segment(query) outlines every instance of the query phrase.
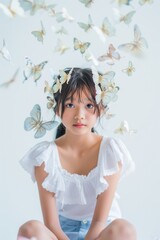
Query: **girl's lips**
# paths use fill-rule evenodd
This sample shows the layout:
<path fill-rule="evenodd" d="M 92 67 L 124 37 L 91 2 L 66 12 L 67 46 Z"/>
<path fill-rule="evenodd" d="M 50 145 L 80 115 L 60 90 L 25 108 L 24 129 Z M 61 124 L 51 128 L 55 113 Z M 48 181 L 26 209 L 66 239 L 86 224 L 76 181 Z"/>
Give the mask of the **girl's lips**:
<path fill-rule="evenodd" d="M 87 125 L 84 124 L 73 124 L 74 127 L 83 127 Z"/>

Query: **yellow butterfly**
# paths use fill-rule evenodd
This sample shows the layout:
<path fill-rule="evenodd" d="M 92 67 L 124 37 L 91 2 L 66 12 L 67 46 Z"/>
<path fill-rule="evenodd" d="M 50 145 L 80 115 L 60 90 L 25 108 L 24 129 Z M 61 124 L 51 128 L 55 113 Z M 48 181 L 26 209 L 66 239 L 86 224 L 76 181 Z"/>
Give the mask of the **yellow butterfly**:
<path fill-rule="evenodd" d="M 93 4 L 94 0 L 78 0 L 86 6 L 84 7 L 89 7 Z"/>
<path fill-rule="evenodd" d="M 1 49 L 0 50 L 0 54 L 5 60 L 10 61 L 11 61 L 11 56 L 9 51 L 6 46 L 5 40 L 3 40 L 3 45 Z"/>
<path fill-rule="evenodd" d="M 131 133 L 135 133 L 138 131 L 131 129 L 130 128 L 128 122 L 125 120 L 121 122 L 119 127 L 118 128 L 114 130 L 114 133 L 118 134 L 122 134 L 122 135 L 126 133 L 133 134 Z"/>
<path fill-rule="evenodd" d="M 41 20 L 41 30 L 33 31 L 31 32 L 35 38 L 39 41 L 43 43 L 44 37 L 46 33 L 42 22 Z"/>
<path fill-rule="evenodd" d="M 59 91 L 60 93 L 62 89 L 62 85 L 66 82 L 68 85 L 69 80 L 70 80 L 73 69 L 74 68 L 71 68 L 68 74 L 63 70 L 59 70 L 60 79 L 57 78 L 52 88 L 53 88 L 53 92 L 55 93 Z"/>
<path fill-rule="evenodd" d="M 7 16 L 12 18 L 13 17 L 17 15 L 22 16 L 24 16 L 24 12 L 22 8 L 21 8 L 18 0 L 11 0 L 8 6 L 4 5 L 6 4 L 0 3 L 0 9 L 4 10 L 3 11 Z"/>
<path fill-rule="evenodd" d="M 110 44 L 108 48 L 108 52 L 105 54 L 101 55 L 98 59 L 100 61 L 105 61 L 110 65 L 112 65 L 116 62 L 113 60 L 120 60 L 120 55 L 116 50 L 116 48 L 112 45 L 114 44 Z"/>
<path fill-rule="evenodd" d="M 15 82 L 19 71 L 19 68 L 18 68 L 10 80 L 1 84 L 0 83 L 0 87 L 6 87 L 6 88 L 10 86 L 11 84 Z"/>
<path fill-rule="evenodd" d="M 134 73 L 132 72 L 135 72 L 135 67 L 134 67 L 132 62 L 130 61 L 129 61 L 128 65 L 129 66 L 121 71 L 125 73 L 129 76 L 130 76 Z"/>
<path fill-rule="evenodd" d="M 80 51 L 83 55 L 87 49 L 90 45 L 92 43 L 88 42 L 82 42 L 76 38 L 74 38 L 74 49 L 76 50 L 80 50 Z"/>
<path fill-rule="evenodd" d="M 141 33 L 138 26 L 136 24 L 134 27 L 134 40 L 132 42 L 119 45 L 118 48 L 120 50 L 131 53 L 132 55 L 137 56 L 137 57 L 142 56 L 144 47 L 148 47 L 147 41 L 141 36 Z"/>

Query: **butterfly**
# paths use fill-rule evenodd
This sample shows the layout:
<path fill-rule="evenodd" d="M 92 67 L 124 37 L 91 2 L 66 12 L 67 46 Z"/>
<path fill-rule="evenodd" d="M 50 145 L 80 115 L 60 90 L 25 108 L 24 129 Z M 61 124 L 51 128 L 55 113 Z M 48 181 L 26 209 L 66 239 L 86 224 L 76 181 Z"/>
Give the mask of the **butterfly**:
<path fill-rule="evenodd" d="M 64 8 L 63 7 L 61 12 L 59 12 L 55 13 L 56 20 L 57 22 L 61 22 L 65 20 L 73 21 L 75 19 L 73 17 L 69 15 L 68 11 Z"/>
<path fill-rule="evenodd" d="M 120 55 L 116 50 L 116 48 L 112 45 L 114 44 L 110 44 L 108 48 L 108 52 L 106 54 L 102 55 L 97 59 L 100 61 L 105 61 L 108 63 L 106 64 L 113 65 L 115 63 L 114 60 L 120 60 Z"/>
<path fill-rule="evenodd" d="M 137 11 L 131 11 L 124 15 L 122 15 L 118 9 L 114 8 L 114 10 L 113 8 L 114 14 L 116 18 L 119 22 L 124 22 L 126 24 L 130 24 L 134 15 L 136 12 Z"/>
<path fill-rule="evenodd" d="M 0 50 L 0 54 L 5 60 L 10 61 L 11 61 L 11 56 L 9 51 L 6 46 L 5 40 L 3 40 L 3 45 L 1 49 Z"/>
<path fill-rule="evenodd" d="M 44 37 L 46 33 L 42 22 L 41 20 L 41 29 L 36 31 L 33 31 L 31 32 L 35 38 L 39 41 L 43 43 Z"/>
<path fill-rule="evenodd" d="M 37 103 L 33 108 L 30 113 L 30 117 L 26 118 L 24 122 L 24 129 L 27 131 L 29 131 L 33 129 L 36 131 L 34 135 L 35 138 L 39 138 L 43 137 L 46 133 L 46 130 L 50 130 L 57 126 L 58 124 L 58 122 L 54 121 L 43 122 L 41 119 L 41 109 L 39 105 Z"/>
<path fill-rule="evenodd" d="M 112 0 L 115 1 L 119 6 L 124 5 L 130 5 L 130 2 L 133 0 Z"/>
<path fill-rule="evenodd" d="M 55 51 L 61 53 L 59 54 L 63 54 L 70 48 L 65 45 L 65 43 L 64 45 L 60 39 L 58 39 L 56 47 L 55 46 Z"/>
<path fill-rule="evenodd" d="M 106 89 L 107 89 L 109 81 L 112 81 L 115 75 L 115 72 L 114 71 L 110 71 L 103 74 L 98 73 L 97 69 L 93 66 L 91 66 L 92 74 L 93 74 L 93 78 L 95 85 L 101 84 L 100 85 L 103 90 Z"/>
<path fill-rule="evenodd" d="M 62 86 L 66 81 L 67 85 L 69 81 L 70 80 L 73 69 L 74 68 L 71 68 L 68 74 L 63 70 L 59 70 L 59 74 L 60 78 L 58 80 L 58 77 L 55 81 L 55 84 L 54 82 L 52 89 L 53 87 L 53 93 L 55 93 L 59 91 L 60 92 L 61 92 Z"/>
<path fill-rule="evenodd" d="M 18 0 L 10 0 L 10 2 L 8 6 L 7 6 L 2 3 L 0 3 L 0 9 L 4 10 L 3 11 L 7 16 L 12 18 L 13 17 L 17 15 L 22 16 L 24 16 L 24 12 L 22 8 L 21 8 Z"/>
<path fill-rule="evenodd" d="M 135 67 L 134 67 L 132 62 L 130 61 L 129 61 L 128 65 L 129 66 L 121 71 L 125 73 L 129 76 L 130 76 L 134 73 L 132 72 L 135 72 Z"/>
<path fill-rule="evenodd" d="M 53 26 L 52 25 L 52 30 L 57 34 L 63 34 L 67 35 L 68 33 L 68 32 L 62 25 L 59 29 L 55 30 L 57 29 Z"/>
<path fill-rule="evenodd" d="M 129 133 L 130 134 L 135 133 L 138 131 L 131 129 L 130 128 L 128 122 L 125 120 L 121 122 L 119 127 L 113 131 L 115 132 L 113 133 L 122 134 L 123 135 L 125 133 Z"/>
<path fill-rule="evenodd" d="M 6 87 L 6 88 L 10 86 L 10 85 L 16 81 L 16 78 L 18 74 L 19 70 L 19 67 L 15 72 L 11 79 L 8 81 L 1 84 L 0 83 L 0 87 Z"/>
<path fill-rule="evenodd" d="M 89 42 L 82 42 L 76 38 L 73 39 L 74 43 L 74 49 L 76 50 L 80 50 L 81 54 L 84 54 L 88 47 L 89 47 L 91 43 Z"/>
<path fill-rule="evenodd" d="M 86 6 L 84 7 L 89 7 L 93 4 L 94 0 L 78 0 Z"/>
<path fill-rule="evenodd" d="M 105 17 L 102 23 L 102 25 L 100 29 L 104 35 L 106 35 L 110 37 L 115 35 L 115 29 L 108 19 L 109 18 Z"/>
<path fill-rule="evenodd" d="M 45 94 L 47 92 L 51 94 L 53 93 L 53 89 L 52 88 L 47 81 L 45 81 L 45 85 L 44 90 Z"/>
<path fill-rule="evenodd" d="M 153 2 L 153 0 L 139 0 L 139 4 L 142 5 L 146 4 L 147 3 L 152 4 Z"/>
<path fill-rule="evenodd" d="M 53 95 L 52 98 L 49 96 L 47 96 L 48 103 L 47 104 L 47 108 L 49 109 L 53 108 L 52 109 L 56 106 L 56 103 Z"/>
<path fill-rule="evenodd" d="M 147 49 L 148 45 L 147 42 L 141 35 L 141 33 L 139 28 L 136 24 L 134 27 L 134 40 L 132 42 L 119 45 L 118 48 L 118 49 L 126 52 L 130 52 L 132 55 L 137 56 L 141 56 L 143 52 L 143 48 L 146 47 Z"/>
<path fill-rule="evenodd" d="M 90 14 L 88 16 L 88 23 L 87 24 L 82 22 L 78 22 L 78 25 L 86 32 L 87 32 L 92 28 L 93 24 Z"/>
<path fill-rule="evenodd" d="M 111 113 L 107 111 L 105 114 L 105 118 L 109 120 L 109 119 L 113 118 L 116 114 Z"/>
<path fill-rule="evenodd" d="M 102 104 L 105 108 L 112 100 L 113 102 L 116 101 L 118 98 L 118 96 L 116 95 L 119 89 L 120 88 L 114 85 L 116 84 L 111 84 L 113 85 L 108 85 L 106 89 L 102 90 L 104 89 L 101 89 L 99 85 L 95 85 L 96 91 L 96 98 L 95 96 L 96 100 L 97 104 L 103 103 Z"/>
<path fill-rule="evenodd" d="M 44 61 L 39 64 L 36 65 L 32 63 L 30 59 L 27 56 L 26 59 L 26 67 L 24 71 L 23 72 L 24 77 L 24 81 L 30 79 L 28 78 L 33 77 L 33 79 L 36 83 L 37 81 L 38 80 L 39 80 L 41 76 L 41 73 L 44 67 L 48 62 L 49 61 Z"/>
<path fill-rule="evenodd" d="M 52 14 L 54 14 L 55 11 L 54 10 L 55 4 L 46 5 L 44 1 L 45 0 L 19 0 L 20 4 L 24 11 L 29 11 L 30 13 L 30 15 L 34 15 L 37 11 L 42 9 L 47 11 L 51 13 Z"/>

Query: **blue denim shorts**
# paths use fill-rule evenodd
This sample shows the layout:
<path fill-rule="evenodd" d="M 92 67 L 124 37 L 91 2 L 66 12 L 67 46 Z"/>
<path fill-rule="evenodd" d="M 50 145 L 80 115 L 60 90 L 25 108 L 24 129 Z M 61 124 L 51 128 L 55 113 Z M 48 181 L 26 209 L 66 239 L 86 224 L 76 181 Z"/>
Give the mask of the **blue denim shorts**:
<path fill-rule="evenodd" d="M 91 223 L 91 220 L 84 220 L 82 221 L 69 219 L 65 217 L 61 216 L 59 216 L 60 224 L 63 231 L 67 235 L 70 240 L 84 240 L 85 237 L 87 233 Z M 107 220 L 106 226 L 111 223 L 112 220 Z"/>

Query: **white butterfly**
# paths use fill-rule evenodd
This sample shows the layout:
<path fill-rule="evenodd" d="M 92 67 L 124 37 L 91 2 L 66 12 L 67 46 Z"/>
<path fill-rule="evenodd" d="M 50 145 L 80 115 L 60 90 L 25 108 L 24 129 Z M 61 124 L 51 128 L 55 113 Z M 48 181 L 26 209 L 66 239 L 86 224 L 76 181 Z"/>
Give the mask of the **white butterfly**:
<path fill-rule="evenodd" d="M 120 22 L 124 22 L 126 24 L 130 24 L 134 15 L 136 12 L 137 11 L 131 11 L 124 15 L 121 14 L 119 10 L 119 9 L 114 8 L 114 10 L 113 8 L 114 14 L 115 16 L 117 21 Z"/>
<path fill-rule="evenodd" d="M 52 109 L 56 106 L 56 102 L 54 98 L 54 95 L 51 96 L 53 97 L 47 96 L 48 104 L 47 102 L 47 107 L 48 109 Z"/>
<path fill-rule="evenodd" d="M 130 76 L 134 73 L 132 72 L 135 72 L 135 67 L 134 67 L 132 62 L 130 61 L 129 61 L 128 65 L 129 66 L 121 71 L 125 73 L 129 76 Z"/>
<path fill-rule="evenodd" d="M 82 42 L 76 38 L 73 39 L 74 43 L 74 49 L 76 50 L 80 50 L 80 51 L 83 55 L 87 49 L 90 45 L 92 43 L 88 42 Z"/>
<path fill-rule="evenodd" d="M 1 49 L 0 50 L 0 54 L 5 60 L 10 61 L 11 61 L 11 56 L 9 51 L 6 46 L 5 40 L 3 40 L 3 45 Z"/>
<path fill-rule="evenodd" d="M 23 72 L 24 77 L 24 81 L 30 79 L 28 78 L 33 77 L 33 80 L 36 82 L 40 79 L 41 75 L 41 73 L 44 67 L 48 62 L 49 61 L 44 61 L 39 64 L 36 65 L 32 63 L 30 59 L 27 56 L 26 59 L 26 67 L 24 71 Z"/>
<path fill-rule="evenodd" d="M 118 98 L 118 96 L 116 95 L 119 89 L 119 87 L 115 86 L 115 83 L 109 83 L 107 84 L 108 86 L 103 90 L 101 89 L 99 85 L 95 85 L 96 89 L 96 100 L 97 104 L 103 103 L 102 104 L 105 108 L 112 100 L 113 102 L 116 101 Z"/>
<path fill-rule="evenodd" d="M 68 31 L 62 26 L 58 29 L 57 29 L 53 26 L 51 27 L 53 31 L 57 34 L 63 34 L 67 35 L 68 33 Z"/>
<path fill-rule="evenodd" d="M 45 94 L 47 92 L 51 94 L 53 94 L 53 89 L 52 88 L 47 81 L 45 81 L 45 85 L 44 90 Z"/>
<path fill-rule="evenodd" d="M 93 4 L 94 0 L 78 0 L 86 6 L 84 7 L 89 7 Z"/>
<path fill-rule="evenodd" d="M 88 16 L 88 23 L 78 22 L 77 22 L 80 27 L 86 32 L 87 32 L 91 29 L 92 29 L 93 24 L 90 14 Z"/>
<path fill-rule="evenodd" d="M 114 130 L 114 133 L 120 134 L 124 135 L 122 134 L 129 133 L 130 134 L 138 132 L 136 130 L 130 129 L 128 122 L 125 120 L 121 122 L 119 127 L 118 128 Z"/>
<path fill-rule="evenodd" d="M 101 28 L 100 28 L 103 33 L 104 34 L 108 36 L 110 36 L 110 37 L 115 35 L 115 29 L 108 19 L 109 18 L 105 17 L 102 23 L 102 24 Z"/>
<path fill-rule="evenodd" d="M 1 84 L 0 83 L 0 87 L 6 87 L 6 88 L 10 86 L 11 84 L 15 82 L 19 71 L 19 67 L 15 72 L 11 79 L 10 80 L 5 82 Z"/>
<path fill-rule="evenodd" d="M 113 118 L 116 114 L 111 113 L 107 111 L 104 116 L 105 116 L 105 118 L 109 120 L 109 119 Z"/>
<path fill-rule="evenodd" d="M 37 103 L 33 108 L 31 112 L 30 113 L 30 117 L 26 118 L 24 122 L 24 129 L 27 131 L 29 131 L 33 129 L 36 131 L 34 135 L 35 138 L 39 138 L 43 137 L 46 133 L 46 130 L 50 130 L 57 126 L 58 124 L 58 122 L 54 121 L 43 122 L 41 118 L 41 109 L 39 105 Z"/>
<path fill-rule="evenodd" d="M 146 4 L 147 3 L 152 4 L 153 2 L 153 0 L 139 0 L 139 4 L 142 5 Z"/>
<path fill-rule="evenodd" d="M 18 0 L 10 0 L 10 2 L 8 6 L 4 5 L 6 4 L 0 3 L 0 9 L 4 10 L 3 11 L 7 16 L 12 18 L 13 17 L 17 15 L 24 17 L 22 16 L 24 16 L 24 12 L 22 8 L 21 8 Z"/>
<path fill-rule="evenodd" d="M 108 52 L 105 54 L 101 55 L 98 59 L 100 61 L 105 61 L 110 65 L 112 65 L 116 62 L 113 60 L 120 60 L 120 55 L 116 50 L 116 48 L 112 45 L 114 44 L 110 44 L 108 48 Z"/>
<path fill-rule="evenodd" d="M 49 15 L 54 15 L 55 13 L 54 7 L 57 5 L 53 4 L 46 5 L 44 0 L 19 0 L 20 4 L 24 11 L 29 11 L 30 13 L 30 15 L 34 15 L 38 10 L 44 10 L 49 12 L 51 14 Z"/>
<path fill-rule="evenodd" d="M 93 78 L 95 85 L 101 84 L 100 85 L 103 90 L 108 88 L 109 81 L 110 83 L 113 79 L 115 75 L 115 72 L 113 71 L 109 71 L 103 74 L 98 73 L 97 69 L 93 66 L 91 66 L 93 77 Z"/>
<path fill-rule="evenodd" d="M 137 56 L 141 56 L 143 53 L 143 51 L 144 47 L 148 47 L 147 41 L 141 36 L 141 33 L 138 26 L 136 24 L 134 27 L 134 40 L 132 42 L 119 45 L 118 48 L 118 49 L 126 52 L 130 52 L 133 55 Z"/>
<path fill-rule="evenodd" d="M 57 41 L 57 45 L 55 47 L 55 51 L 61 53 L 59 54 L 63 54 L 70 48 L 68 47 L 63 43 L 62 42 L 59 38 Z"/>
<path fill-rule="evenodd" d="M 59 12 L 55 13 L 56 20 L 57 22 L 61 22 L 65 20 L 73 21 L 75 19 L 73 17 L 69 15 L 68 11 L 64 8 L 63 7 L 61 12 Z"/>
<path fill-rule="evenodd" d="M 43 43 L 44 37 L 46 33 L 46 32 L 43 25 L 42 20 L 41 23 L 41 29 L 39 30 L 33 31 L 31 32 L 35 38 L 39 41 Z"/>

